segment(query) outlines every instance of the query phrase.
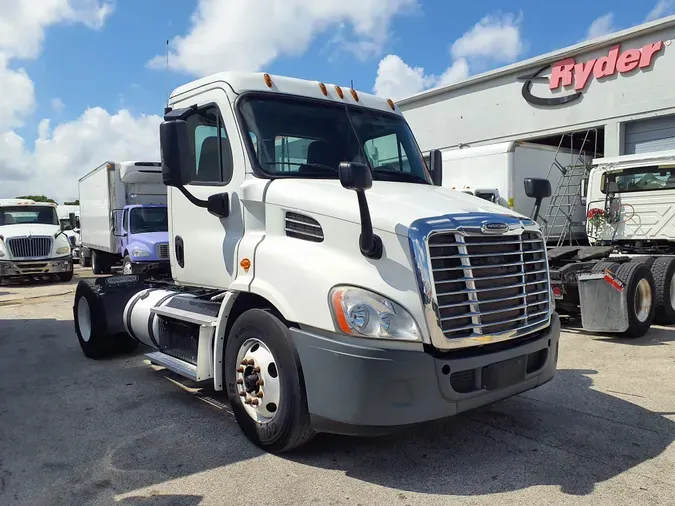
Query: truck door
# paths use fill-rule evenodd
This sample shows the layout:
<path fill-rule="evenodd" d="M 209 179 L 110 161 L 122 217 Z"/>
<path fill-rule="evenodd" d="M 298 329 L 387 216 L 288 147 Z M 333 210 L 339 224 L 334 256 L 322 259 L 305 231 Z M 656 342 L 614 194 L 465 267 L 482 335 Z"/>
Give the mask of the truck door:
<path fill-rule="evenodd" d="M 245 165 L 244 150 L 238 136 L 230 102 L 225 91 L 219 87 L 199 94 L 198 111 L 187 119 L 194 164 L 192 180 L 185 188 L 198 199 L 206 200 L 212 195 L 227 193 L 230 205 L 228 217 L 220 218 L 193 204 L 176 188 L 168 187 L 170 222 L 169 232 L 171 244 L 170 260 L 174 279 L 184 284 L 218 288 L 228 288 L 236 272 L 236 247 L 243 233 L 242 205 L 237 195 L 245 176 Z M 176 108 L 195 105 L 195 99 L 187 99 L 184 103 L 176 104 Z"/>

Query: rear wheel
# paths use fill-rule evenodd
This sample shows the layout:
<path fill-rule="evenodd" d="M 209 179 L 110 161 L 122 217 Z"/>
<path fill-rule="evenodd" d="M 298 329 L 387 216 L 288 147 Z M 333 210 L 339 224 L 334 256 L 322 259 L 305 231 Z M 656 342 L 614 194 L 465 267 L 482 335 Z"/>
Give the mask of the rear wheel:
<path fill-rule="evenodd" d="M 93 250 L 91 254 L 92 269 L 94 274 L 108 274 L 111 272 L 111 268 L 109 260 L 107 256 L 103 253 L 98 252 Z"/>
<path fill-rule="evenodd" d="M 619 268 L 621 264 L 611 261 L 603 260 L 594 265 L 592 269 L 592 273 L 601 273 L 605 271 L 605 269 L 609 269 L 611 272 L 616 273 L 617 269 Z"/>
<path fill-rule="evenodd" d="M 653 262 L 651 266 L 651 271 L 654 278 L 654 283 L 655 291 L 654 298 L 656 309 L 654 321 L 659 324 L 664 325 L 670 325 L 675 323 L 675 257 L 657 257 Z"/>
<path fill-rule="evenodd" d="M 310 426 L 304 383 L 298 358 L 292 346 L 288 329 L 285 324 L 267 311 L 259 309 L 251 309 L 242 314 L 234 323 L 227 342 L 224 365 L 224 371 L 230 403 L 238 423 L 249 440 L 266 451 L 280 453 L 303 445 L 313 437 L 314 433 Z"/>
<path fill-rule="evenodd" d="M 641 337 L 648 331 L 654 319 L 655 308 L 654 299 L 655 289 L 653 276 L 649 268 L 642 263 L 629 262 L 621 265 L 616 271 L 616 277 L 625 284 L 625 289 L 627 293 L 628 329 L 623 333 L 627 337 Z"/>
<path fill-rule="evenodd" d="M 94 280 L 81 280 L 76 289 L 73 311 L 75 328 L 79 344 L 86 357 L 96 359 L 104 357 L 119 352 L 132 352 L 138 346 L 138 342 L 125 333 L 121 334 L 110 334 L 107 329 L 105 312 L 99 290 Z"/>

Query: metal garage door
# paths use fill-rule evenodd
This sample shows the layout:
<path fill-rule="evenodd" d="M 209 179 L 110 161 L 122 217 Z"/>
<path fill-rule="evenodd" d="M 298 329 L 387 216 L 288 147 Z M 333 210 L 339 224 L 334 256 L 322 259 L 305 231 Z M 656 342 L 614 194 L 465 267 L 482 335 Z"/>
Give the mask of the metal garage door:
<path fill-rule="evenodd" d="M 630 122 L 625 125 L 625 154 L 633 154 L 664 150 L 675 149 L 675 115 L 671 115 Z"/>

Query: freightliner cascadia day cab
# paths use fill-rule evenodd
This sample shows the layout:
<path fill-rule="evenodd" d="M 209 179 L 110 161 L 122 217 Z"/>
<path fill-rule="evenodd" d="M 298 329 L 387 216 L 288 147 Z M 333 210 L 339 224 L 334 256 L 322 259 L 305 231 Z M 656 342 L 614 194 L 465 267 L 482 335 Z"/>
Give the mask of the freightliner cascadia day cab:
<path fill-rule="evenodd" d="M 73 265 L 69 238 L 64 232 L 65 226 L 60 224 L 56 204 L 45 202 L 38 202 L 28 199 L 0 199 L 0 285 L 3 279 L 18 278 L 50 277 L 63 281 L 70 281 L 73 276 Z M 70 225 L 74 226 L 74 215 L 70 215 Z"/>
<path fill-rule="evenodd" d="M 106 274 L 111 272 L 111 266 L 121 261 L 123 274 L 134 274 L 150 270 L 156 271 L 169 270 L 168 220 L 166 203 L 167 195 L 166 187 L 163 183 L 160 162 L 106 162 L 82 177 L 79 182 L 79 192 L 82 228 L 81 233 L 82 243 L 85 248 L 86 266 L 90 263 L 95 274 Z"/>
<path fill-rule="evenodd" d="M 538 224 L 500 205 L 441 187 L 441 151 L 433 151 L 429 170 L 403 116 L 393 102 L 338 86 L 259 73 L 222 73 L 197 80 L 173 91 L 160 131 L 163 176 L 168 188 L 171 284 L 142 275 L 114 276 L 79 283 L 73 307 L 77 338 L 85 355 L 94 358 L 143 344 L 157 351 L 147 354 L 151 362 L 227 393 L 236 419 L 246 436 L 266 451 L 282 452 L 306 443 L 314 433 L 382 434 L 410 424 L 451 416 L 540 386 L 555 377 L 560 325 L 552 304 L 546 254 Z"/>

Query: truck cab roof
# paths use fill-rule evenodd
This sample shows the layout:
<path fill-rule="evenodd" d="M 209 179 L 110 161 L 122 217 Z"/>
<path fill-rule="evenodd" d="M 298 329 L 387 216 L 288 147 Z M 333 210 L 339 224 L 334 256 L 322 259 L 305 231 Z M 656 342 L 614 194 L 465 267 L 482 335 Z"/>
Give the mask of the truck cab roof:
<path fill-rule="evenodd" d="M 176 88 L 171 95 L 171 102 L 181 100 L 183 95 L 190 93 L 197 89 L 220 83 L 224 83 L 235 93 L 239 95 L 248 92 L 270 92 L 354 105 L 402 115 L 397 106 L 389 99 L 378 97 L 374 95 L 353 90 L 347 86 L 341 87 L 333 84 L 274 75 L 258 72 L 221 72 L 198 79 Z"/>
<path fill-rule="evenodd" d="M 675 164 L 675 150 L 664 150 L 645 153 L 641 153 L 603 158 L 597 158 L 593 160 L 593 165 L 597 167 L 610 168 L 621 168 L 658 165 L 664 164 L 671 165 Z"/>
<path fill-rule="evenodd" d="M 27 199 L 0 199 L 0 206 L 15 206 L 19 205 L 34 206 L 42 206 L 57 207 L 57 205 L 53 203 L 49 202 L 37 202 L 33 200 Z"/>

